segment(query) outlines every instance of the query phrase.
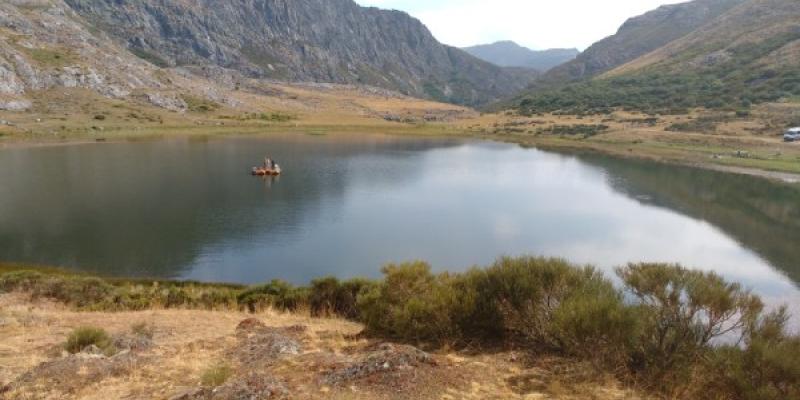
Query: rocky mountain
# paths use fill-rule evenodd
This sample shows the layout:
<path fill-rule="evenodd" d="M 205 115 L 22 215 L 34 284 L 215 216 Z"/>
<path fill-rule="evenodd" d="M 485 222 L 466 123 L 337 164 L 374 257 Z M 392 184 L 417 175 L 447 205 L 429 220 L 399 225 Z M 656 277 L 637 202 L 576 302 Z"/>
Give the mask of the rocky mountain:
<path fill-rule="evenodd" d="M 630 19 L 621 26 L 617 33 L 592 45 L 572 61 L 550 71 L 541 83 L 561 82 L 596 76 L 635 59 L 657 49 L 698 29 L 745 0 L 696 0 L 690 2 L 663 6 L 642 15 Z"/>
<path fill-rule="evenodd" d="M 696 0 L 688 3 L 664 7 L 628 21 L 617 34 L 596 44 L 573 61 L 551 71 L 515 102 L 527 112 L 566 110 L 581 112 L 594 112 L 620 107 L 665 111 L 698 107 L 715 108 L 748 107 L 752 104 L 800 96 L 800 0 Z"/>
<path fill-rule="evenodd" d="M 464 48 L 463 50 L 481 59 L 503 67 L 516 67 L 531 68 L 543 72 L 569 61 L 573 60 L 580 52 L 576 49 L 552 49 L 537 51 L 521 46 L 512 41 L 501 41 L 491 44 L 480 45 Z"/>
<path fill-rule="evenodd" d="M 158 97 L 156 93 L 168 86 L 155 75 L 156 68 L 120 49 L 108 40 L 96 37 L 80 22 L 80 18 L 60 1 L 8 0 L 0 2 L 0 110 L 24 110 L 31 107 L 31 101 L 25 94 L 37 91 L 46 91 L 53 88 L 86 88 L 94 90 L 107 97 L 122 98 L 140 90 L 149 89 L 152 95 Z"/>
<path fill-rule="evenodd" d="M 524 71 L 504 69 L 473 57 L 465 52 L 439 43 L 421 22 L 401 12 L 361 7 L 351 0 L 238 0 L 232 1 L 200 0 L 64 0 L 92 29 L 103 32 L 133 53 L 155 65 L 165 67 L 221 67 L 238 71 L 248 77 L 289 81 L 311 81 L 370 85 L 396 90 L 406 94 L 469 105 L 479 105 L 511 94 L 527 85 L 532 75 Z"/>

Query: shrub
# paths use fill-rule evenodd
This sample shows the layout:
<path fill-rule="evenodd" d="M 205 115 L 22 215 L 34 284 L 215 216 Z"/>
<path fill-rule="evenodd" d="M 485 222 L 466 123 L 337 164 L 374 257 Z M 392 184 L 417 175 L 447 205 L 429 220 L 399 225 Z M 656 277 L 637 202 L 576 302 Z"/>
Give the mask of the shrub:
<path fill-rule="evenodd" d="M 30 291 L 32 290 L 45 279 L 45 275 L 38 272 L 26 270 L 22 270 L 20 271 L 15 271 L 9 272 L 0 276 L 0 289 L 7 292 L 14 291 Z"/>
<path fill-rule="evenodd" d="M 550 334 L 549 328 L 555 312 L 564 301 L 593 285 L 601 285 L 604 280 L 601 274 L 591 268 L 578 268 L 560 259 L 523 257 L 521 258 L 502 258 L 491 267 L 483 271 L 475 270 L 469 273 L 467 278 L 474 292 L 469 297 L 474 299 L 474 313 L 468 319 L 466 330 L 482 337 L 504 338 L 509 335 L 524 338 L 536 344 L 551 346 L 556 344 Z"/>
<path fill-rule="evenodd" d="M 110 336 L 103 329 L 94 327 L 81 327 L 74 330 L 70 333 L 64 346 L 67 351 L 74 354 L 80 352 L 88 346 L 94 345 L 101 349 L 105 354 L 110 355 L 114 352 L 113 342 Z"/>
<path fill-rule="evenodd" d="M 233 371 L 228 364 L 221 362 L 208 367 L 204 370 L 201 376 L 201 382 L 203 386 L 212 387 L 217 387 L 222 385 L 233 375 Z"/>
<path fill-rule="evenodd" d="M 605 125 L 574 124 L 572 125 L 554 125 L 547 129 L 541 130 L 540 133 L 549 133 L 554 135 L 567 136 L 581 136 L 585 139 L 603 133 L 609 129 L 609 126 Z"/>
<path fill-rule="evenodd" d="M 647 380 L 654 383 L 665 384 L 686 381 L 692 366 L 698 363 L 709 351 L 711 342 L 724 336 L 737 334 L 743 336 L 759 315 L 763 307 L 759 298 L 742 289 L 740 285 L 728 282 L 714 273 L 689 270 L 676 265 L 656 264 L 633 264 L 617 270 L 628 291 L 634 296 L 638 322 L 641 326 L 631 357 L 632 362 L 630 366 L 633 371 L 644 375 Z"/>
<path fill-rule="evenodd" d="M 368 280 L 362 279 L 355 279 L 342 282 L 333 277 L 324 278 L 313 280 L 310 288 L 309 301 L 310 309 L 312 316 L 330 316 L 335 315 L 350 319 L 358 319 L 359 315 L 357 304 L 357 298 L 361 292 L 369 289 L 374 283 Z"/>
<path fill-rule="evenodd" d="M 426 341 L 441 343 L 453 341 L 458 335 L 458 327 L 454 324 L 453 315 L 454 305 L 458 303 L 457 294 L 449 284 L 449 275 L 432 275 L 429 265 L 423 262 L 415 262 L 397 265 L 392 263 L 383 268 L 384 279 L 381 283 L 362 293 L 358 300 L 359 313 L 366 327 L 369 332 L 417 342 Z"/>
<path fill-rule="evenodd" d="M 274 280 L 269 283 L 249 288 L 244 291 L 237 296 L 237 301 L 240 307 L 246 307 L 251 313 L 266 308 L 274 308 L 283 311 L 292 311 L 296 310 L 300 307 L 308 304 L 308 290 L 305 288 L 297 288 L 286 282 L 278 280 Z"/>
<path fill-rule="evenodd" d="M 785 308 L 767 315 L 752 328 L 745 347 L 737 346 L 724 346 L 716 351 L 708 364 L 714 378 L 709 384 L 715 393 L 727 393 L 731 399 L 752 400 L 776 400 L 800 398 L 800 339 L 785 334 L 788 317 Z"/>
<path fill-rule="evenodd" d="M 628 354 L 633 345 L 638 327 L 636 316 L 631 309 L 624 304 L 622 295 L 609 282 L 602 280 L 594 280 L 564 300 L 554 312 L 547 332 L 558 349 L 566 354 L 593 361 L 597 364 L 611 366 L 616 368 L 625 366 Z"/>

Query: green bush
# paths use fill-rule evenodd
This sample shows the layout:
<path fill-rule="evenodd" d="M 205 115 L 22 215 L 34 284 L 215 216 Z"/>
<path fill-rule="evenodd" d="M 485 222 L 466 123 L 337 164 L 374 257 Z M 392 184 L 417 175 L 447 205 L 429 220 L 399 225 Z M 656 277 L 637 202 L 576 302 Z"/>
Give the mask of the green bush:
<path fill-rule="evenodd" d="M 603 133 L 609 129 L 610 126 L 604 125 L 574 124 L 572 125 L 554 125 L 546 129 L 539 130 L 539 133 L 545 133 L 563 136 L 581 136 L 585 139 Z"/>
<path fill-rule="evenodd" d="M 358 307 L 361 318 L 369 332 L 406 340 L 442 343 L 451 341 L 458 337 L 458 328 L 453 321 L 455 305 L 458 304 L 457 294 L 449 283 L 449 275 L 432 275 L 429 265 L 423 262 L 415 262 L 397 265 L 391 264 L 383 267 L 384 279 L 381 283 L 362 293 L 358 300 Z"/>
<path fill-rule="evenodd" d="M 203 386 L 210 387 L 217 387 L 222 385 L 232 376 L 233 372 L 232 368 L 226 363 L 221 362 L 208 367 L 204 370 L 201 376 L 201 382 Z"/>
<path fill-rule="evenodd" d="M 555 312 L 564 301 L 579 294 L 591 285 L 602 285 L 606 284 L 601 274 L 591 268 L 578 268 L 560 259 L 523 257 L 521 258 L 502 258 L 492 266 L 485 270 L 474 270 L 468 273 L 466 278 L 471 286 L 469 297 L 474 299 L 474 311 L 465 321 L 465 331 L 477 336 L 491 338 L 522 337 L 536 344 L 550 346 L 556 342 L 550 335 L 549 328 Z"/>
<path fill-rule="evenodd" d="M 255 312 L 267 308 L 274 308 L 283 311 L 294 311 L 308 304 L 308 288 L 297 288 L 286 282 L 278 280 L 274 280 L 269 283 L 248 288 L 237 296 L 237 301 L 240 307 L 244 307 L 251 312 Z"/>
<path fill-rule="evenodd" d="M 107 355 L 113 354 L 114 350 L 113 342 L 110 336 L 103 329 L 94 327 L 80 327 L 71 332 L 68 337 L 64 346 L 67 351 L 74 354 L 80 352 L 88 346 L 95 345 Z"/>
<path fill-rule="evenodd" d="M 639 328 L 635 313 L 624 304 L 622 295 L 607 282 L 595 281 L 581 289 L 563 301 L 554 312 L 547 332 L 558 349 L 563 353 L 592 361 L 598 364 L 611 366 L 615 368 L 625 366 Z"/>
<path fill-rule="evenodd" d="M 670 384 L 687 381 L 694 365 L 707 356 L 714 340 L 730 335 L 744 336 L 763 309 L 760 299 L 733 283 L 729 283 L 714 273 L 691 270 L 675 265 L 659 264 L 632 264 L 617 271 L 627 290 L 637 299 L 632 306 L 636 309 L 638 322 L 641 326 L 634 348 L 631 354 L 631 370 L 644 376 L 646 380 L 655 384 Z"/>
<path fill-rule="evenodd" d="M 335 315 L 350 319 L 358 319 L 359 315 L 357 303 L 357 298 L 362 291 L 369 290 L 374 284 L 373 282 L 365 279 L 355 279 L 342 282 L 333 277 L 324 278 L 313 280 L 310 288 L 309 301 L 310 309 L 312 316 L 331 316 Z"/>
<path fill-rule="evenodd" d="M 727 393 L 730 399 L 751 400 L 776 400 L 800 398 L 800 338 L 785 335 L 788 316 L 785 308 L 769 314 L 756 323 L 751 329 L 745 346 L 724 346 L 718 349 L 709 360 L 707 367 L 713 377 L 706 387 L 711 388 L 714 393 Z"/>
<path fill-rule="evenodd" d="M 3 274 L 0 278 L 0 289 L 7 292 L 14 291 L 31 291 L 45 279 L 45 275 L 38 272 L 27 270 L 23 270 L 19 271 L 14 271 Z"/>

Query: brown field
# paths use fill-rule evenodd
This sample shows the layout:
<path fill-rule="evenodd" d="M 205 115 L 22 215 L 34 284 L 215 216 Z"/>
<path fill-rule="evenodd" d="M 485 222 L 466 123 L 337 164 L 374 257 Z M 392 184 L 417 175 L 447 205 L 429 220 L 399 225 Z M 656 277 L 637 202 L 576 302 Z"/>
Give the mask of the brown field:
<path fill-rule="evenodd" d="M 26 295 L 18 294 L 0 294 L 0 387 L 7 399 L 136 399 L 207 398 L 214 388 L 202 385 L 210 367 L 228 365 L 231 371 L 214 393 L 220 394 L 242 382 L 254 382 L 278 388 L 273 398 L 316 399 L 640 399 L 634 392 L 621 389 L 612 377 L 596 373 L 591 367 L 567 360 L 550 357 L 530 359 L 523 353 L 504 351 L 481 353 L 439 352 L 427 354 L 412 347 L 357 338 L 362 326 L 344 320 L 312 318 L 306 316 L 268 312 L 253 315 L 245 313 L 180 310 L 160 310 L 115 313 L 73 312 L 61 305 L 45 301 L 31 301 Z M 101 326 L 115 338 L 130 337 L 135 325 L 148 326 L 153 338 L 139 348 L 110 357 L 83 354 L 69 355 L 62 350 L 65 339 L 72 330 L 81 326 Z M 264 327 L 237 328 L 240 322 L 253 317 Z M 293 351 L 279 351 L 280 346 L 296 346 Z"/>

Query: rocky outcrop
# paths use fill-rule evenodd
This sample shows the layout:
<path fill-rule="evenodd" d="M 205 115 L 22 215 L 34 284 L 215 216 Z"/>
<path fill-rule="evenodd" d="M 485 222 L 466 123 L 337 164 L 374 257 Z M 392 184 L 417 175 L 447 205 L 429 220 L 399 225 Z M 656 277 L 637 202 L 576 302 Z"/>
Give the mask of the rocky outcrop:
<path fill-rule="evenodd" d="M 96 36 L 81 22 L 81 18 L 60 0 L 14 0 L 0 3 L 0 109 L 18 111 L 29 109 L 33 103 L 25 95 L 32 91 L 45 91 L 56 88 L 88 88 L 106 97 L 123 98 L 138 90 L 159 90 L 166 87 L 154 74 L 155 68 L 120 49 L 109 40 Z"/>
<path fill-rule="evenodd" d="M 351 0 L 241 0 L 220 2 L 216 0 L 66 0 L 68 5 L 96 28 L 104 31 L 141 58 L 159 66 L 219 66 L 239 71 L 248 77 L 292 81 L 308 81 L 371 85 L 399 91 L 406 94 L 471 105 L 483 104 L 510 94 L 525 87 L 532 77 L 529 72 L 507 70 L 477 59 L 461 50 L 440 44 L 421 22 L 401 12 L 361 7 Z"/>

